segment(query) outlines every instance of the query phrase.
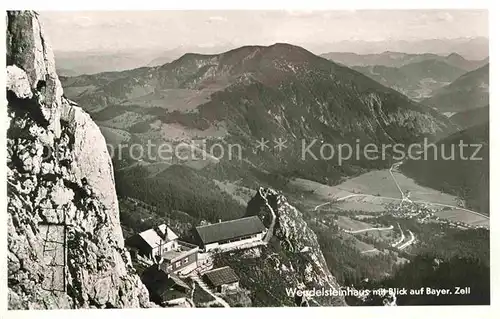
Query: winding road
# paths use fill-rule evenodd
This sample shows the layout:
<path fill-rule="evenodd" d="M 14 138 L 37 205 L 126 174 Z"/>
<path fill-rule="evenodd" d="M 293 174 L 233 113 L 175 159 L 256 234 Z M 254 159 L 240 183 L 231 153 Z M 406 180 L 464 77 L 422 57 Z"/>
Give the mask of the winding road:
<path fill-rule="evenodd" d="M 377 228 L 375 227 L 363 229 L 354 231 L 344 230 L 345 232 L 353 234 L 369 231 L 380 230 L 391 230 L 395 227 L 392 225 L 389 227 L 383 227 Z"/>
<path fill-rule="evenodd" d="M 404 249 L 410 245 L 413 244 L 413 243 L 415 240 L 416 239 L 413 233 L 409 230 L 408 230 L 410 234 L 411 238 L 410 240 L 399 247 L 398 248 L 399 250 L 403 250 Z"/>
<path fill-rule="evenodd" d="M 402 243 L 404 241 L 405 237 L 404 233 L 399 223 L 398 222 L 398 226 L 400 230 L 401 236 L 400 240 L 390 246 L 395 247 Z"/>

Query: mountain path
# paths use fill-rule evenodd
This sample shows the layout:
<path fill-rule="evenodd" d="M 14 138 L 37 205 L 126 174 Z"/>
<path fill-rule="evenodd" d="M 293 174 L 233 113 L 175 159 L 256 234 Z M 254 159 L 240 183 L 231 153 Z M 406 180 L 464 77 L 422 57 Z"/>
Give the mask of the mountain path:
<path fill-rule="evenodd" d="M 192 278 L 191 279 L 197 283 L 199 287 L 209 294 L 220 304 L 225 308 L 230 308 L 230 305 L 223 299 L 215 294 L 198 275 L 194 275 L 190 277 Z"/>
<path fill-rule="evenodd" d="M 276 214 L 273 209 L 269 203 L 267 199 L 268 194 L 264 193 L 264 189 L 262 188 L 263 187 L 259 188 L 259 194 L 263 200 L 264 200 L 266 205 L 270 211 L 272 215 L 272 220 L 268 230 L 263 240 L 266 244 L 269 242 L 272 237 L 274 232 L 274 228 L 276 220 Z"/>

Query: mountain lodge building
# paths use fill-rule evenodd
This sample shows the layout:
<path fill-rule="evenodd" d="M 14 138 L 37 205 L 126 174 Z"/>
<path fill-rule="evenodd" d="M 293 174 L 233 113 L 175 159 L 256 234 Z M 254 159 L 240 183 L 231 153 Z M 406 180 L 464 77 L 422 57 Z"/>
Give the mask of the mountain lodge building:
<path fill-rule="evenodd" d="M 195 240 L 199 247 L 206 252 L 215 249 L 221 249 L 233 247 L 262 240 L 265 235 L 267 230 L 258 216 L 252 216 L 243 218 L 221 222 L 203 226 L 196 227 L 194 233 Z"/>

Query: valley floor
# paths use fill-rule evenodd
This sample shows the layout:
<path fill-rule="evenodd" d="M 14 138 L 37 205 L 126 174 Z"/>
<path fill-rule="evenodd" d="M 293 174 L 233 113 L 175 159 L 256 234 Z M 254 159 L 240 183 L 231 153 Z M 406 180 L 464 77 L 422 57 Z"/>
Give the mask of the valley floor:
<path fill-rule="evenodd" d="M 475 226 L 489 227 L 489 217 L 480 213 L 460 206 L 456 197 L 418 184 L 412 179 L 393 169 L 372 171 L 345 181 L 338 185 L 330 186 L 303 179 L 293 179 L 288 186 L 293 190 L 312 194 L 307 199 L 305 205 L 311 206 L 314 211 L 321 209 L 349 211 L 364 211 L 372 213 L 387 211 L 387 206 L 400 204 L 405 195 L 410 202 L 424 205 L 428 208 L 436 210 L 434 214 L 438 217 Z"/>

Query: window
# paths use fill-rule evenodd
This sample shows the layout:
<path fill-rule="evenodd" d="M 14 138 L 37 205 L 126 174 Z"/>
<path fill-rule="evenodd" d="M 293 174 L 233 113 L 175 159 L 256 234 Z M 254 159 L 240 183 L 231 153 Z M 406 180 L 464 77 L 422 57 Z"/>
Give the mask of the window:
<path fill-rule="evenodd" d="M 179 262 L 176 262 L 175 266 L 176 264 L 176 268 L 180 267 L 181 265 L 181 261 L 177 261 Z"/>

